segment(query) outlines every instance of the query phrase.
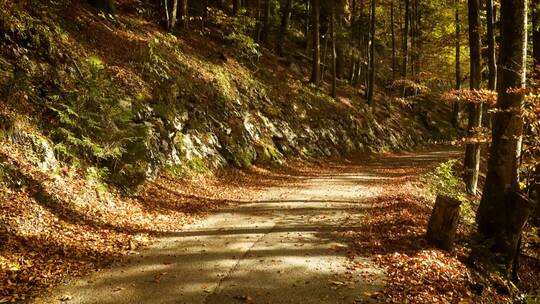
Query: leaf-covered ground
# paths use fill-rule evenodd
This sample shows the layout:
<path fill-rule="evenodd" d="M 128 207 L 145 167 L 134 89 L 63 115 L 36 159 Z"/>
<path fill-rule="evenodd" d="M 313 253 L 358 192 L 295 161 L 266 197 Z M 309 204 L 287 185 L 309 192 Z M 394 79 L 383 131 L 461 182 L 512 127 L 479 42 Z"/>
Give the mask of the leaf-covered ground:
<path fill-rule="evenodd" d="M 330 161 L 307 164 L 297 163 L 281 169 L 267 169 L 254 167 L 247 171 L 225 171 L 214 177 L 193 177 L 189 180 L 179 180 L 164 176 L 145 185 L 136 197 L 128 198 L 117 195 L 102 195 L 96 186 L 79 182 L 67 183 L 66 179 L 42 177 L 20 158 L 6 155 L 8 147 L 1 147 L 1 155 L 15 168 L 19 168 L 19 179 L 24 182 L 14 188 L 1 188 L 0 220 L 7 228 L 8 241 L 0 252 L 0 298 L 2 302 L 21 302 L 54 286 L 69 276 L 80 276 L 101 268 L 146 245 L 163 232 L 180 231 L 185 223 L 195 221 L 220 207 L 228 206 L 234 208 L 233 200 L 244 201 L 266 189 L 277 186 L 296 187 L 305 179 L 333 174 L 366 174 L 371 178 L 359 179 L 358 183 L 377 190 L 376 195 L 365 203 L 369 205 L 362 221 L 342 234 L 350 244 L 349 255 L 353 258 L 357 256 L 368 257 L 385 270 L 388 277 L 385 289 L 368 295 L 374 300 L 395 303 L 505 303 L 510 300 L 502 287 L 487 283 L 466 265 L 466 251 L 462 232 L 455 251 L 448 253 L 429 247 L 423 238 L 433 199 L 426 191 L 420 177 L 442 159 L 420 153 L 362 157 L 353 161 Z M 526 260 L 521 274 L 531 290 L 535 288 L 533 278 L 538 276 L 538 266 Z M 352 264 L 352 268 L 363 266 Z"/>

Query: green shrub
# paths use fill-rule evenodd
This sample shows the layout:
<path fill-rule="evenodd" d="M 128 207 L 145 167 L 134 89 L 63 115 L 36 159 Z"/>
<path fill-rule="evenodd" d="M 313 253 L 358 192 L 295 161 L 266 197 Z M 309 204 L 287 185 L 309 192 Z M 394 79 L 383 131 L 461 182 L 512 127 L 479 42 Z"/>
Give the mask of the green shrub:
<path fill-rule="evenodd" d="M 223 31 L 224 38 L 237 50 L 236 54 L 242 57 L 250 59 L 253 58 L 257 58 L 261 56 L 258 45 L 251 36 L 251 33 L 255 30 L 257 23 L 256 19 L 249 17 L 243 12 L 236 16 L 229 16 L 220 10 L 209 8 L 209 18 L 215 25 L 220 27 Z"/>

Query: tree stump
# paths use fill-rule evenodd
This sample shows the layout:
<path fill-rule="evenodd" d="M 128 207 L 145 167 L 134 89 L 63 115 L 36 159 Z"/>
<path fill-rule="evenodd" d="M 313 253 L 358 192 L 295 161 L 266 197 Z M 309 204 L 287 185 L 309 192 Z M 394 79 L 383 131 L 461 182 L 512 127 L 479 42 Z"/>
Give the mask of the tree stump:
<path fill-rule="evenodd" d="M 446 196 L 438 196 L 430 218 L 427 230 L 427 239 L 429 243 L 443 250 L 451 250 L 453 247 L 458 223 L 460 215 L 460 208 L 461 202 L 454 198 Z"/>

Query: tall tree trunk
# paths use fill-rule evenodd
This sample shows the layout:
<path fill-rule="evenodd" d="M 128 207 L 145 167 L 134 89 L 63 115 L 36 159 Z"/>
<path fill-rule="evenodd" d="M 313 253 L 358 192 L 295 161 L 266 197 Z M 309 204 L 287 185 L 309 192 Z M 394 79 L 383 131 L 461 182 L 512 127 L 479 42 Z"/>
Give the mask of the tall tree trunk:
<path fill-rule="evenodd" d="M 455 0 L 455 27 L 456 31 L 455 32 L 456 36 L 455 49 L 455 64 L 456 62 L 455 71 L 456 80 L 455 87 L 456 91 L 461 89 L 461 48 L 460 37 L 461 35 L 460 30 L 459 5 L 459 0 Z M 457 127 L 458 126 L 459 114 L 459 102 L 454 102 L 453 108 L 452 119 L 452 126 Z"/>
<path fill-rule="evenodd" d="M 495 36 L 494 27 L 494 19 L 493 0 L 486 0 L 487 32 L 488 54 L 489 79 L 488 89 L 492 90 L 496 90 L 497 75 L 496 56 Z"/>
<path fill-rule="evenodd" d="M 310 4 L 311 0 L 306 0 L 306 11 L 305 26 L 304 30 L 305 42 L 305 49 L 306 53 L 308 52 L 310 44 L 310 40 L 312 40 L 309 38 L 310 24 L 311 8 Z"/>
<path fill-rule="evenodd" d="M 479 135 L 482 119 L 482 103 L 468 103 L 469 118 L 468 127 L 468 137 L 470 142 L 466 145 L 465 161 L 465 183 L 467 192 L 471 194 L 476 194 L 478 181 L 480 161 L 480 155 L 481 149 L 479 143 L 474 142 Z M 481 55 L 480 32 L 480 5 L 479 0 L 468 0 L 469 15 L 468 13 L 469 26 L 470 65 L 470 89 L 480 89 L 481 77 Z"/>
<path fill-rule="evenodd" d="M 403 39 L 402 54 L 403 58 L 402 71 L 401 77 L 406 78 L 407 74 L 408 62 L 409 53 L 408 44 L 409 26 L 410 14 L 410 1 L 408 0 L 404 0 L 405 4 L 404 29 L 403 27 Z"/>
<path fill-rule="evenodd" d="M 501 0 L 501 40 L 497 92 L 498 90 L 497 110 L 494 115 L 494 124 L 492 132 L 492 142 L 485 186 L 477 215 L 478 231 L 486 238 L 493 238 L 496 242 L 495 249 L 504 251 L 511 250 L 517 250 L 517 248 L 509 248 L 508 239 L 515 238 L 515 233 L 521 233 L 521 227 L 510 227 L 517 219 L 511 213 L 508 194 L 519 190 L 518 167 L 519 163 L 523 130 L 523 111 L 525 92 L 527 46 L 527 0 Z"/>
<path fill-rule="evenodd" d="M 165 13 L 166 21 L 166 27 L 169 28 L 170 22 L 170 15 L 168 7 L 168 0 L 163 0 L 163 5 Z"/>
<path fill-rule="evenodd" d="M 392 80 L 394 81 L 396 78 L 396 71 L 397 67 L 396 60 L 396 51 L 395 38 L 394 9 L 394 0 L 391 0 L 390 7 L 391 28 L 391 35 L 392 55 Z"/>
<path fill-rule="evenodd" d="M 410 11 L 410 21 L 409 25 L 410 31 L 410 39 L 411 43 L 409 64 L 410 68 L 411 76 L 414 80 L 415 74 L 415 55 L 417 50 L 416 49 L 416 19 L 415 15 L 416 11 L 416 1 L 412 0 Z"/>
<path fill-rule="evenodd" d="M 320 11 L 319 0 L 312 0 L 312 54 L 313 58 L 312 63 L 312 73 L 311 77 L 310 82 L 318 84 L 320 81 L 320 32 L 319 34 L 320 26 Z"/>
<path fill-rule="evenodd" d="M 178 8 L 178 0 L 172 0 L 172 6 L 171 17 L 169 25 L 169 31 L 172 31 L 176 25 Z"/>
<path fill-rule="evenodd" d="M 288 30 L 291 16 L 292 2 L 292 0 L 285 0 L 285 2 L 283 6 L 282 7 L 282 15 L 281 22 L 280 35 L 278 40 L 277 51 L 278 55 L 283 56 L 283 47 Z"/>
<path fill-rule="evenodd" d="M 423 38 L 422 40 L 421 19 L 422 21 L 421 14 L 421 10 L 419 4 L 419 0 L 415 0 L 415 68 L 415 73 L 419 75 L 421 67 L 422 49 L 422 44 Z"/>
<path fill-rule="evenodd" d="M 491 148 L 485 187 L 477 216 L 480 232 L 487 237 L 495 235 L 500 229 L 500 221 L 504 214 L 503 208 L 504 198 L 508 190 L 519 190 L 518 177 L 518 168 L 523 130 L 523 115 L 522 110 L 524 102 L 524 90 L 515 90 L 525 87 L 526 52 L 527 48 L 526 12 L 527 12 L 526 0 L 502 0 L 501 15 L 501 44 L 500 48 L 497 110 L 494 115 L 494 124 L 492 132 L 493 139 Z"/>
<path fill-rule="evenodd" d="M 336 51 L 336 31 L 335 26 L 336 20 L 335 3 L 333 3 L 332 6 L 330 29 L 332 41 L 332 51 L 331 49 L 332 55 L 332 87 L 331 96 L 335 99 L 337 95 L 336 92 L 337 67 L 336 56 L 337 56 Z"/>
<path fill-rule="evenodd" d="M 271 0 L 264 0 L 264 5 L 263 10 L 264 8 L 262 23 L 263 21 L 261 37 L 261 41 L 266 44 L 269 44 L 270 36 L 270 8 L 271 10 L 270 4 Z"/>
<path fill-rule="evenodd" d="M 263 15 L 261 12 L 261 1 L 265 1 L 263 0 L 256 0 L 256 18 L 257 22 L 256 29 L 256 41 L 260 43 L 261 41 L 263 26 L 262 27 L 263 19 Z"/>
<path fill-rule="evenodd" d="M 540 65 L 540 1 L 538 0 L 533 0 L 532 22 L 533 26 L 533 56 L 535 65 Z"/>
<path fill-rule="evenodd" d="M 232 10 L 233 15 L 238 15 L 238 14 L 240 10 L 241 5 L 240 0 L 233 0 L 233 12 Z"/>
<path fill-rule="evenodd" d="M 336 35 L 336 72 L 339 79 L 343 78 L 345 67 L 345 45 L 341 35 L 343 31 L 344 27 L 343 23 L 345 12 L 345 0 L 334 0 L 335 12 L 335 22 L 336 22 L 334 31 Z"/>
<path fill-rule="evenodd" d="M 368 41 L 367 41 L 365 33 L 365 22 L 366 18 L 364 13 L 365 9 L 364 0 L 360 0 L 359 16 L 358 29 L 358 44 L 359 54 L 358 65 L 357 74 L 358 72 L 357 81 L 360 83 L 365 85 L 365 82 L 367 78 L 365 73 L 367 65 L 366 64 L 367 48 L 366 46 Z"/>
<path fill-rule="evenodd" d="M 374 48 L 375 40 L 375 26 L 376 0 L 371 0 L 370 26 L 369 49 L 369 62 L 368 85 L 368 92 L 367 96 L 368 104 L 371 105 L 373 104 L 374 92 L 375 70 L 375 46 Z"/>
<path fill-rule="evenodd" d="M 180 14 L 181 21 L 181 25 L 183 28 L 187 28 L 188 27 L 189 17 L 189 11 L 188 0 L 179 0 L 181 1 L 180 10 L 181 16 Z"/>

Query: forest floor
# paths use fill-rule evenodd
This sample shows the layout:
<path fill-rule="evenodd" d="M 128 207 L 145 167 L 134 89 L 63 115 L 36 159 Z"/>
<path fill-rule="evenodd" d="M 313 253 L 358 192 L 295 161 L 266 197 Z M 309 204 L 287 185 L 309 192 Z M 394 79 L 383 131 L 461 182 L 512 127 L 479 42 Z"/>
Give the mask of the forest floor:
<path fill-rule="evenodd" d="M 37 299 L 36 303 L 325 303 L 411 302 L 416 303 L 478 302 L 479 298 L 469 289 L 474 283 L 471 273 L 460 260 L 462 254 L 459 249 L 452 253 L 444 253 L 427 246 L 423 238 L 432 203 L 421 181 L 422 175 L 438 164 L 459 156 L 456 152 L 431 151 L 425 152 L 363 156 L 359 159 L 282 169 L 282 173 L 269 176 L 263 168 L 252 183 L 267 186 L 245 194 L 202 220 L 189 225 L 180 231 L 163 234 L 148 250 L 132 251 L 129 257 L 112 267 L 72 281 L 52 292 L 49 296 Z M 232 184 L 239 182 L 246 188 L 246 180 L 231 179 Z M 497 302 L 494 297 L 487 302 Z"/>

